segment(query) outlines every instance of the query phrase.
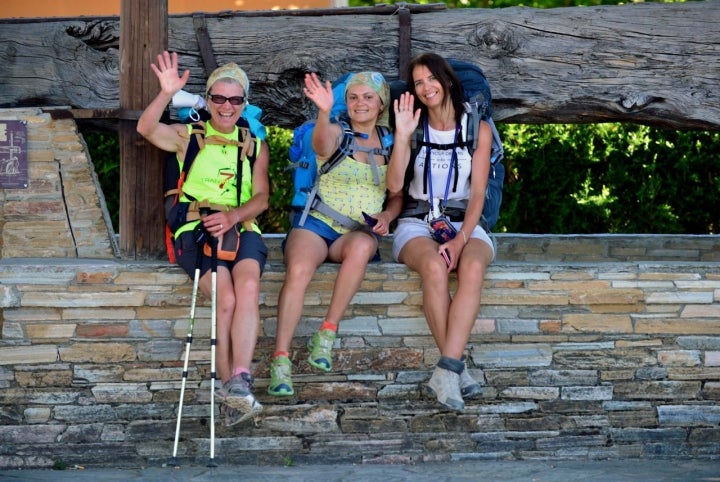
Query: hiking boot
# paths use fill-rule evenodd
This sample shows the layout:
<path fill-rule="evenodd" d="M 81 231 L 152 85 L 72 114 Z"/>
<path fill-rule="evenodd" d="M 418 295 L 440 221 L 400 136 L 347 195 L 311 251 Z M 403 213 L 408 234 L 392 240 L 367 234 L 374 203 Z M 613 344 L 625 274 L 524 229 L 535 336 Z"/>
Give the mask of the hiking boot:
<path fill-rule="evenodd" d="M 223 417 L 223 426 L 230 427 L 236 425 L 250 417 L 250 415 L 241 412 L 227 405 L 228 404 L 221 403 L 219 407 L 220 413 Z"/>
<path fill-rule="evenodd" d="M 465 365 L 462 372 L 460 374 L 460 382 L 459 380 L 461 394 L 463 399 L 472 399 L 482 395 L 482 387 L 477 381 L 472 378 L 467 369 L 466 358 L 463 356 L 461 359 Z"/>
<path fill-rule="evenodd" d="M 257 401 L 252 393 L 254 379 L 252 375 L 248 373 L 243 373 L 234 376 L 227 381 L 223 386 L 224 397 L 222 397 L 222 392 L 216 392 L 221 403 L 241 413 L 240 419 L 234 422 L 238 423 L 250 417 L 253 417 L 262 411 L 262 405 Z"/>
<path fill-rule="evenodd" d="M 326 372 L 332 371 L 332 349 L 336 336 L 336 332 L 331 330 L 320 330 L 314 334 L 308 343 L 308 348 L 311 352 L 308 359 L 309 364 L 316 368 Z"/>
<path fill-rule="evenodd" d="M 268 388 L 268 394 L 275 396 L 289 396 L 294 394 L 294 392 L 291 375 L 292 373 L 292 364 L 288 357 L 284 356 L 278 356 L 273 359 L 270 369 L 270 375 L 271 379 Z"/>
<path fill-rule="evenodd" d="M 427 392 L 432 396 L 436 396 L 439 403 L 451 409 L 460 411 L 464 409 L 464 404 L 459 385 L 460 375 L 448 369 L 437 366 L 434 371 L 426 387 Z"/>

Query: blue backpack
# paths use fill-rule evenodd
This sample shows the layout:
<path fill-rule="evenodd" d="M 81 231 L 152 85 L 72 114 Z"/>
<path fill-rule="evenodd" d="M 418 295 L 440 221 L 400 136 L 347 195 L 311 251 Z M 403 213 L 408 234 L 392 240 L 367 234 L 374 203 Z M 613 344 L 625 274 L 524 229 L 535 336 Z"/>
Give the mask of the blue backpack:
<path fill-rule="evenodd" d="M 343 130 L 343 138 L 338 148 L 318 170 L 316 155 L 312 147 L 312 135 L 315 124 L 315 119 L 308 120 L 294 129 L 292 143 L 289 149 L 290 164 L 286 169 L 292 170 L 294 193 L 291 205 L 292 211 L 300 211 L 304 213 L 300 223 L 302 225 L 309 210 L 315 209 L 329 216 L 342 225 L 353 229 L 357 223 L 336 212 L 322 202 L 317 194 L 317 184 L 320 176 L 327 173 L 335 167 L 344 159 L 355 151 L 359 149 L 354 140 L 354 135 L 347 116 L 347 107 L 345 103 L 345 91 L 346 85 L 352 73 L 348 73 L 335 80 L 332 84 L 334 102 L 330 116 L 331 122 L 339 123 Z M 393 142 L 392 133 L 387 127 L 377 126 L 378 134 L 384 146 L 380 149 L 373 149 L 372 154 L 382 155 L 388 161 Z M 376 182 L 380 181 L 376 176 Z"/>
<path fill-rule="evenodd" d="M 460 141 L 454 144 L 440 145 L 425 141 L 424 127 L 426 119 L 421 119 L 418 127 L 413 135 L 411 143 L 411 159 L 415 159 L 420 148 L 448 150 L 459 147 L 466 147 L 472 153 L 477 146 L 478 136 L 478 128 L 480 120 L 486 121 L 491 127 L 493 136 L 490 157 L 491 167 L 486 190 L 486 197 L 480 222 L 484 229 L 489 232 L 495 225 L 499 217 L 505 173 L 505 169 L 501 161 L 504 159 L 504 149 L 499 134 L 492 118 L 492 98 L 490 86 L 481 68 L 471 63 L 455 59 L 448 59 L 448 63 L 453 68 L 463 87 L 466 102 L 470 105 L 471 110 L 466 131 Z M 419 212 L 427 212 L 427 206 L 416 203 L 409 207 Z M 406 175 L 406 179 L 410 179 L 414 165 L 410 162 Z M 409 214 L 407 203 L 404 214 Z"/>

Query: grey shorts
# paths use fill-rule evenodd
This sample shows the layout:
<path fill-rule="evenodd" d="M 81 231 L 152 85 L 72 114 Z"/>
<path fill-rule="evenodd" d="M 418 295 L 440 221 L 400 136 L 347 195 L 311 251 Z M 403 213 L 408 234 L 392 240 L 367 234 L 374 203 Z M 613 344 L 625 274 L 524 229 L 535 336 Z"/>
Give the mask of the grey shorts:
<path fill-rule="evenodd" d="M 405 217 L 398 220 L 397 226 L 393 234 L 393 242 L 392 253 L 394 261 L 398 261 L 400 252 L 407 242 L 416 237 L 425 237 L 432 240 L 426 220 L 411 217 Z M 472 238 L 478 239 L 486 243 L 492 250 L 494 260 L 495 254 L 495 247 L 493 242 L 488 234 L 482 227 L 478 225 L 473 230 L 470 236 Z M 464 223 L 460 222 L 452 222 L 453 226 L 459 231 Z"/>

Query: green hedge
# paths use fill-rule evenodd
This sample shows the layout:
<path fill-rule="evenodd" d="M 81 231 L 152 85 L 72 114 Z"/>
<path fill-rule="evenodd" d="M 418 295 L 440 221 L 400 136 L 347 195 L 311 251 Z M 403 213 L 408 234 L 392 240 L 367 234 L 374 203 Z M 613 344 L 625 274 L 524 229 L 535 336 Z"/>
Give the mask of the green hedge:
<path fill-rule="evenodd" d="M 607 233 L 657 233 L 718 234 L 720 226 L 720 164 L 715 153 L 720 145 L 720 132 L 664 130 L 635 125 L 613 123 L 580 125 L 536 125 L 502 124 L 498 125 L 506 150 L 506 179 L 500 219 L 495 229 L 499 232 L 568 234 Z M 287 154 L 293 131 L 269 126 L 271 198 L 269 211 L 260 218 L 264 233 L 282 233 L 288 230 L 288 207 L 292 192 L 292 183 Z M 114 225 L 117 232 L 119 186 L 119 150 L 116 135 L 86 131 L 85 137 L 103 189 Z"/>

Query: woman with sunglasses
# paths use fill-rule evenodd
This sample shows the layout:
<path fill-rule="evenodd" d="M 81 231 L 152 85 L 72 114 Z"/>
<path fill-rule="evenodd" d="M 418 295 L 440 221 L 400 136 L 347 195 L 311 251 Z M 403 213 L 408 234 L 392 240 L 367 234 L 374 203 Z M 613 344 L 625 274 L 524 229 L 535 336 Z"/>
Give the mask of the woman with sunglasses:
<path fill-rule="evenodd" d="M 267 144 L 256 139 L 254 151 L 239 160 L 238 151 L 241 133 L 237 124 L 246 105 L 249 83 L 246 73 L 233 62 L 217 68 L 210 76 L 206 85 L 207 109 L 211 118 L 205 123 L 204 146 L 200 149 L 183 184 L 179 202 L 206 201 L 221 209 L 213 210 L 199 220 L 188 221 L 174 232 L 174 249 L 178 263 L 193 279 L 198 258 L 200 262 L 199 288 L 205 296 L 211 297 L 211 261 L 208 255 L 195 256 L 205 243 L 196 242 L 203 234 L 219 238 L 231 230 L 240 230 L 240 244 L 233 260 L 217 260 L 217 347 L 217 374 L 224 384 L 217 392 L 228 426 L 258 414 L 263 408 L 252 393 L 254 379 L 250 369 L 260 324 L 259 313 L 259 294 L 260 278 L 266 262 L 267 251 L 255 219 L 268 208 L 269 198 L 268 162 L 269 152 Z M 179 75 L 177 54 L 165 52 L 157 56 L 157 63 L 150 66 L 160 82 L 160 92 L 138 119 L 137 131 L 150 142 L 162 150 L 175 153 L 180 164 L 184 161 L 191 135 L 192 125 L 162 123 L 160 119 L 173 96 L 184 87 L 189 77 L 189 70 Z M 249 157 L 255 157 L 251 170 Z"/>

